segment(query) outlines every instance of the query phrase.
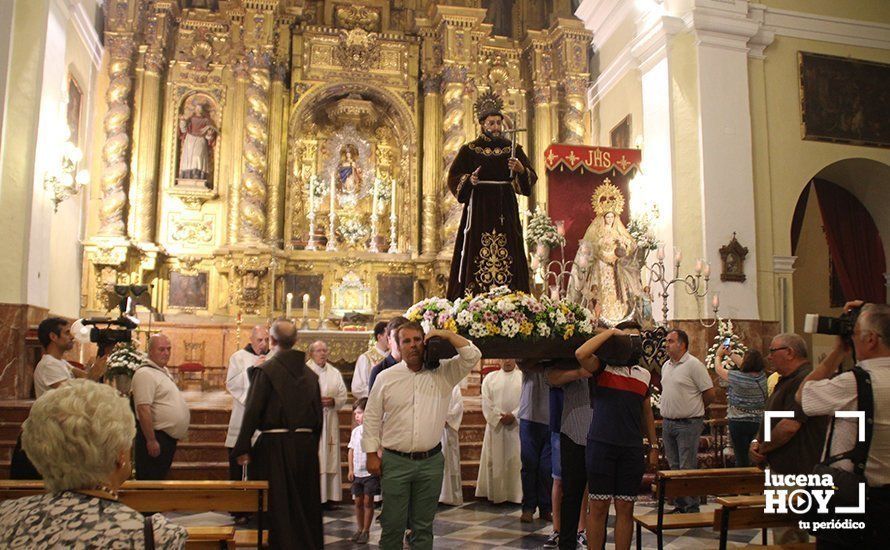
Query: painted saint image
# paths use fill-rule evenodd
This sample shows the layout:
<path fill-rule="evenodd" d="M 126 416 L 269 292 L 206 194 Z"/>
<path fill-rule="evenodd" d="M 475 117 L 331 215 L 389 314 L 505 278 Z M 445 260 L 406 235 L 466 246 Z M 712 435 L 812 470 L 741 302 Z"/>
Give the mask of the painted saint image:
<path fill-rule="evenodd" d="M 218 131 L 209 115 L 208 105 L 201 102 L 195 102 L 191 113 L 184 112 L 179 121 L 179 135 L 181 143 L 181 150 L 178 177 L 184 179 L 209 180 L 212 169 L 212 149 L 216 142 Z M 212 183 L 208 183 L 207 187 L 212 187 Z"/>

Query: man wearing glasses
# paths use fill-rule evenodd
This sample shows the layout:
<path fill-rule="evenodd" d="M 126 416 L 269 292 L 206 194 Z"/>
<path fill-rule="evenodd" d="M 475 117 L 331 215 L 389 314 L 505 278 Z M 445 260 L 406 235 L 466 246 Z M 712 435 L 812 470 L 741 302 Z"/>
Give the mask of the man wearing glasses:
<path fill-rule="evenodd" d="M 752 463 L 762 467 L 768 466 L 773 474 L 810 474 L 818 461 L 824 444 L 828 417 L 808 417 L 794 397 L 803 380 L 813 371 L 804 340 L 796 334 L 781 334 L 773 338 L 769 350 L 768 360 L 780 377 L 765 407 L 765 411 L 793 411 L 794 418 L 784 418 L 772 424 L 770 441 L 764 441 L 762 424 L 757 437 L 750 443 L 749 454 Z M 808 541 L 807 532 L 796 528 L 774 529 L 775 544 L 788 544 Z"/>

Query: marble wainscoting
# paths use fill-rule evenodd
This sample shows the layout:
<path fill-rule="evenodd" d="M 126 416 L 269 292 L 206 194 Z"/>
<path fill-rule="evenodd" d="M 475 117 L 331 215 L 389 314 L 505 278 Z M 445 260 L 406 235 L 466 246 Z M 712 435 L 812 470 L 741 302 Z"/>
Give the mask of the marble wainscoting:
<path fill-rule="evenodd" d="M 5 400 L 29 398 L 33 384 L 33 369 L 42 353 L 36 336 L 36 325 L 47 316 L 47 310 L 24 304 L 0 304 L 0 355 L 0 399 Z"/>

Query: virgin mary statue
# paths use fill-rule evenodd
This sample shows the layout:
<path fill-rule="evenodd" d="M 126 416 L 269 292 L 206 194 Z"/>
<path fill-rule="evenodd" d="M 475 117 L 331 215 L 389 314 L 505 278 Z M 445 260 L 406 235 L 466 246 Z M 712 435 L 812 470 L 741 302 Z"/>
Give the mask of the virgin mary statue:
<path fill-rule="evenodd" d="M 634 305 L 642 291 L 640 269 L 635 260 L 636 243 L 620 219 L 624 206 L 624 199 L 620 190 L 607 179 L 595 190 L 592 200 L 595 216 L 580 242 L 573 266 L 567 294 L 568 299 L 592 310 L 597 305 L 603 320 L 615 324 L 634 315 Z"/>

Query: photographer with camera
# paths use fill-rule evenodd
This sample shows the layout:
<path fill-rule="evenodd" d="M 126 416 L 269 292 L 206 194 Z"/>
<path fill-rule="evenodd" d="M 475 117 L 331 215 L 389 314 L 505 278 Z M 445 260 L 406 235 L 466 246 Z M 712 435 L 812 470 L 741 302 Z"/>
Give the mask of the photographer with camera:
<path fill-rule="evenodd" d="M 82 370 L 72 365 L 63 359 L 64 354 L 73 349 L 75 340 L 71 332 L 71 326 L 67 320 L 57 317 L 50 317 L 41 322 L 38 327 L 38 339 L 44 350 L 44 354 L 35 368 L 34 377 L 35 397 L 39 399 L 46 391 L 57 387 L 66 381 L 75 378 L 87 378 L 96 382 L 104 374 L 107 360 L 107 354 L 97 358 Z"/>
<path fill-rule="evenodd" d="M 431 549 L 434 545 L 432 528 L 443 478 L 444 464 L 440 440 L 454 387 L 468 374 L 481 358 L 481 352 L 470 341 L 450 331 L 432 330 L 425 335 L 419 323 L 410 322 L 402 325 L 394 332 L 402 361 L 382 372 L 372 387 L 363 422 L 362 450 L 367 454 L 367 471 L 373 475 L 381 476 L 385 505 L 381 516 L 382 532 L 379 546 L 384 550 L 401 549 L 406 527 L 411 530 L 410 543 L 414 549 Z M 457 355 L 439 361 L 437 368 L 425 367 L 427 351 L 438 337 L 457 349 Z M 383 448 L 382 460 L 376 453 Z"/>
<path fill-rule="evenodd" d="M 66 382 L 75 378 L 85 378 L 96 381 L 106 372 L 107 355 L 100 356 L 83 370 L 72 365 L 63 358 L 64 354 L 73 349 L 75 341 L 69 321 L 58 317 L 49 317 L 38 325 L 38 339 L 45 352 L 35 368 L 34 375 L 35 398 L 39 398 L 50 389 L 57 388 Z M 40 479 L 41 477 L 21 448 L 21 437 L 20 435 L 12 452 L 10 467 L 10 479 Z"/>
<path fill-rule="evenodd" d="M 844 306 L 845 313 L 834 327 L 823 327 L 821 321 L 816 331 L 839 334 L 834 349 L 806 378 L 795 396 L 807 415 L 833 415 L 835 411 L 866 411 L 865 443 L 858 445 L 859 418 L 853 417 L 836 418 L 831 426 L 822 465 L 832 466 L 844 472 L 854 472 L 868 484 L 864 532 L 842 531 L 816 533 L 818 549 L 877 548 L 890 541 L 890 528 L 886 520 L 890 515 L 890 306 L 883 304 L 865 304 L 861 301 L 851 301 Z M 856 366 L 853 371 L 838 372 L 842 364 L 852 350 L 855 354 Z M 864 469 L 859 459 L 854 470 L 853 451 L 866 451 Z M 835 498 L 843 491 L 842 486 Z M 840 485 L 836 475 L 835 484 Z"/>

